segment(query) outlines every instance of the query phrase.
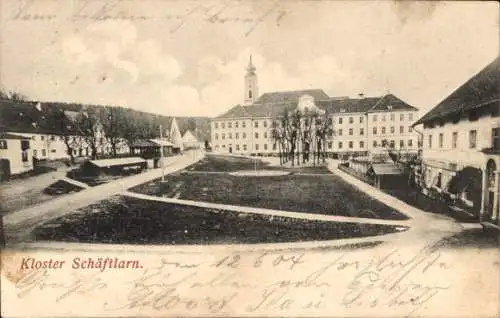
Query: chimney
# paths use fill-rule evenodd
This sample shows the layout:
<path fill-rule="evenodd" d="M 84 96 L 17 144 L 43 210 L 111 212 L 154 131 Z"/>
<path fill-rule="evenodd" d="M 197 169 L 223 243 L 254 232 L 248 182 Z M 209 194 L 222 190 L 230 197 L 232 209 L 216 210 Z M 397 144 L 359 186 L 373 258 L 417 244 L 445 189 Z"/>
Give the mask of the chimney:
<path fill-rule="evenodd" d="M 359 98 L 364 98 L 364 93 L 360 93 L 358 94 Z"/>

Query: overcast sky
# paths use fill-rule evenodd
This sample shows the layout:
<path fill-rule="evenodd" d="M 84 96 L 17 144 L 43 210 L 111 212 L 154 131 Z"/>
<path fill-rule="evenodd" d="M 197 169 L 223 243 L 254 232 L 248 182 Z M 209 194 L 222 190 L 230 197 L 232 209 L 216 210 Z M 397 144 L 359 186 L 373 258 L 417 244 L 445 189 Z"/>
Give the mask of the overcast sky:
<path fill-rule="evenodd" d="M 167 115 L 189 115 L 214 116 L 243 101 L 243 75 L 251 53 L 259 78 L 260 93 L 279 90 L 322 88 L 331 96 L 381 95 L 390 92 L 424 111 L 432 107 L 497 56 L 499 47 L 498 34 L 499 11 L 496 2 L 440 2 L 418 3 L 405 2 L 279 1 L 223 1 L 113 0 L 66 1 L 42 0 L 31 1 L 4 0 L 2 5 L 0 85 L 4 88 L 21 92 L 33 99 L 119 105 Z"/>

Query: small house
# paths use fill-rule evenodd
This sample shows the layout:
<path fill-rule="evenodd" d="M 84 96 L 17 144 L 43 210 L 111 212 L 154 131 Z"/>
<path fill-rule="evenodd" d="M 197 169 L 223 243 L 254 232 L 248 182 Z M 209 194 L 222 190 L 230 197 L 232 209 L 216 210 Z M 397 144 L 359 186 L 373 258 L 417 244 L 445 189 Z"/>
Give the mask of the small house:
<path fill-rule="evenodd" d="M 408 175 L 406 171 L 401 167 L 393 163 L 373 163 L 369 169 L 368 173 L 374 181 L 375 187 L 382 189 L 395 189 L 403 183 L 408 183 Z"/>
<path fill-rule="evenodd" d="M 82 174 L 89 177 L 110 176 L 115 176 L 128 175 L 137 173 L 141 172 L 147 168 L 147 163 L 145 159 L 138 157 L 128 157 L 126 158 L 103 159 L 99 160 L 89 160 L 82 164 L 81 171 Z"/>
<path fill-rule="evenodd" d="M 33 170 L 33 162 L 32 153 L 30 147 L 30 139 L 20 135 L 9 133 L 0 133 L 0 180 L 6 180 L 12 175 L 18 174 L 32 170 Z"/>

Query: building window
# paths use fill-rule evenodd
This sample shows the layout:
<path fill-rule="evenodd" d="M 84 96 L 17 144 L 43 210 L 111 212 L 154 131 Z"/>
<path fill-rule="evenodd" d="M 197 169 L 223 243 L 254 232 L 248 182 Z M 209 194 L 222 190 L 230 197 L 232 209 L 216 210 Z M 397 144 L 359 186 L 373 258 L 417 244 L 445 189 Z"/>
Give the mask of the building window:
<path fill-rule="evenodd" d="M 267 128 L 267 121 L 263 121 L 263 127 L 266 128 Z"/>
<path fill-rule="evenodd" d="M 235 123 L 235 128 L 238 128 L 239 127 L 239 123 L 237 120 Z M 237 147 L 239 148 L 239 144 Z"/>
<path fill-rule="evenodd" d="M 342 136 L 342 129 L 339 129 L 338 131 L 338 135 L 341 136 Z"/>
<path fill-rule="evenodd" d="M 382 127 L 382 134 L 385 134 L 386 132 L 386 127 Z"/>
<path fill-rule="evenodd" d="M 352 124 L 354 121 L 353 117 L 349 117 L 349 124 Z"/>
<path fill-rule="evenodd" d="M 42 149 L 42 157 L 45 157 L 46 155 L 46 149 Z"/>
<path fill-rule="evenodd" d="M 353 135 L 353 130 L 351 127 L 349 130 L 349 135 L 353 136 L 351 135 Z"/>
<path fill-rule="evenodd" d="M 410 126 L 409 125 L 408 130 L 409 133 L 413 132 L 413 128 Z"/>
<path fill-rule="evenodd" d="M 348 146 L 351 150 L 353 147 L 353 142 L 351 141 L 348 142 Z"/>
<path fill-rule="evenodd" d="M 56 153 L 56 149 L 52 149 L 51 152 L 52 153 Z"/>
<path fill-rule="evenodd" d="M 409 121 L 412 121 L 413 119 L 413 113 L 409 113 Z"/>
<path fill-rule="evenodd" d="M 35 149 L 33 149 L 33 156 L 36 157 L 37 157 L 37 150 Z"/>
<path fill-rule="evenodd" d="M 476 130 L 472 130 L 470 131 L 469 132 L 469 148 L 476 148 L 477 136 L 477 132 Z"/>
<path fill-rule="evenodd" d="M 343 120 L 343 118 L 341 117 L 339 117 L 339 122 L 337 123 L 342 124 Z"/>
<path fill-rule="evenodd" d="M 35 141 L 36 141 L 36 135 L 33 135 L 32 139 Z"/>
<path fill-rule="evenodd" d="M 492 148 L 497 150 L 500 149 L 500 128 L 497 127 L 492 129 Z"/>
<path fill-rule="evenodd" d="M 362 148 L 364 148 L 364 142 L 362 141 L 359 142 L 359 147 Z"/>
<path fill-rule="evenodd" d="M 40 136 L 41 141 L 44 141 L 45 137 L 46 136 L 41 135 L 43 136 Z"/>
<path fill-rule="evenodd" d="M 396 127 L 392 126 L 390 128 L 390 133 L 393 134 L 395 133 L 395 128 Z"/>
<path fill-rule="evenodd" d="M 228 128 L 232 128 L 232 122 L 228 122 Z"/>
<path fill-rule="evenodd" d="M 263 145 L 265 151 L 266 150 L 268 149 L 268 145 L 266 144 Z"/>
<path fill-rule="evenodd" d="M 359 117 L 359 122 L 362 123 L 363 123 L 364 117 L 362 116 Z"/>
<path fill-rule="evenodd" d="M 228 133 L 228 139 L 232 139 L 232 133 Z"/>
<path fill-rule="evenodd" d="M 442 174 L 440 171 L 437 176 L 436 184 L 434 185 L 438 188 L 441 188 L 442 184 Z"/>
<path fill-rule="evenodd" d="M 431 149 L 432 147 L 432 135 L 431 133 L 428 137 L 428 148 Z"/>
<path fill-rule="evenodd" d="M 245 128 L 246 126 L 246 122 L 244 121 L 242 121 L 242 128 Z"/>
<path fill-rule="evenodd" d="M 390 120 L 393 121 L 395 120 L 395 114 L 390 114 Z"/>
<path fill-rule="evenodd" d="M 223 121 L 221 124 L 221 128 L 224 129 L 225 128 L 225 124 Z"/>
<path fill-rule="evenodd" d="M 400 121 L 404 121 L 404 114 L 400 114 Z"/>
<path fill-rule="evenodd" d="M 237 131 L 235 134 L 235 139 L 239 139 L 239 134 Z"/>
<path fill-rule="evenodd" d="M 277 145 L 278 144 L 274 143 L 272 149 L 275 150 L 277 149 Z"/>
<path fill-rule="evenodd" d="M 255 144 L 255 150 L 259 150 L 259 144 Z"/>
<path fill-rule="evenodd" d="M 222 133 L 222 140 L 225 140 L 225 133 Z"/>
<path fill-rule="evenodd" d="M 242 134 L 242 139 L 246 139 L 246 134 L 244 131 Z"/>
<path fill-rule="evenodd" d="M 214 124 L 214 128 L 217 129 L 218 129 L 218 124 L 216 121 Z"/>
<path fill-rule="evenodd" d="M 457 148 L 458 132 L 453 132 L 452 135 L 452 147 L 453 149 Z"/>
<path fill-rule="evenodd" d="M 53 136 L 50 136 L 50 141 L 54 141 L 55 140 L 55 136 L 51 135 Z"/>
<path fill-rule="evenodd" d="M 443 148 L 443 133 L 440 133 L 438 137 L 439 138 L 438 140 L 439 148 Z"/>
<path fill-rule="evenodd" d="M 28 151 L 24 150 L 24 152 L 23 150 L 21 154 L 22 156 L 22 162 L 28 162 Z"/>
<path fill-rule="evenodd" d="M 253 98 L 252 97 L 252 91 L 250 90 L 249 89 L 248 94 L 249 99 Z"/>
<path fill-rule="evenodd" d="M 257 128 L 258 128 L 259 124 L 258 126 L 258 121 L 254 121 L 254 127 Z"/>
<path fill-rule="evenodd" d="M 247 149 L 247 145 L 245 144 L 243 144 L 243 150 L 246 151 Z"/>
<path fill-rule="evenodd" d="M 401 134 L 404 133 L 404 126 L 400 126 L 400 132 Z"/>
<path fill-rule="evenodd" d="M 257 132 L 256 131 L 254 135 L 256 140 L 257 139 L 259 138 L 259 133 Z"/>
<path fill-rule="evenodd" d="M 343 143 L 341 142 L 338 143 L 338 148 L 341 149 L 342 149 L 343 145 Z"/>
<path fill-rule="evenodd" d="M 404 148 L 404 140 L 400 140 L 400 148 Z"/>
<path fill-rule="evenodd" d="M 364 135 L 364 128 L 360 128 L 360 135 Z"/>
<path fill-rule="evenodd" d="M 238 144 L 236 144 L 236 151 L 239 151 L 240 149 L 240 145 Z"/>
<path fill-rule="evenodd" d="M 218 134 L 216 133 L 214 137 L 216 141 L 217 139 L 218 141 Z"/>
<path fill-rule="evenodd" d="M 264 132 L 264 136 L 265 140 L 267 137 L 268 139 L 267 132 Z"/>
<path fill-rule="evenodd" d="M 332 141 L 328 142 L 328 149 L 332 149 L 332 142 L 330 142 Z"/>
<path fill-rule="evenodd" d="M 7 140 L 0 140 L 0 149 L 8 149 Z"/>
<path fill-rule="evenodd" d="M 377 135 L 377 127 L 373 127 L 373 135 Z"/>
<path fill-rule="evenodd" d="M 408 147 L 412 147 L 413 146 L 412 143 L 412 139 L 409 139 L 408 142 Z"/>
<path fill-rule="evenodd" d="M 390 142 L 390 148 L 393 148 L 391 149 L 395 148 L 395 142 L 396 141 L 392 140 Z"/>
<path fill-rule="evenodd" d="M 377 140 L 373 141 L 373 148 L 377 148 L 377 141 L 375 141 Z"/>

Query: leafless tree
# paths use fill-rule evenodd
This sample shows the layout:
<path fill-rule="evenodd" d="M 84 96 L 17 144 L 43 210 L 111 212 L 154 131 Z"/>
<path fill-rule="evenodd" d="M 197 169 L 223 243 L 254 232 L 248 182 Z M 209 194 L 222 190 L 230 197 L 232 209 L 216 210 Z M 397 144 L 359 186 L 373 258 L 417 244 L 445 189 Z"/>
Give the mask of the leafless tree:
<path fill-rule="evenodd" d="M 82 110 L 78 115 L 75 120 L 75 125 L 82 135 L 82 137 L 87 145 L 91 148 L 91 159 L 97 159 L 98 153 L 98 145 L 101 144 L 101 138 L 103 138 L 102 132 L 102 128 L 99 119 L 99 114 L 98 110 L 93 107 L 87 107 Z"/>
<path fill-rule="evenodd" d="M 287 162 L 286 151 L 286 146 L 287 142 L 285 124 L 285 120 L 281 117 L 273 118 L 272 122 L 271 133 L 271 137 L 275 146 L 277 146 L 280 160 L 280 166 Z"/>
<path fill-rule="evenodd" d="M 111 148 L 113 158 L 117 156 L 117 149 L 120 143 L 122 143 L 125 139 L 126 134 L 134 129 L 133 125 L 133 121 L 130 121 L 128 117 L 124 108 L 120 107 L 107 106 L 99 109 L 99 121 L 102 127 L 102 131 L 106 137 L 106 139 L 109 144 Z"/>
<path fill-rule="evenodd" d="M 326 162 L 326 147 L 327 139 L 333 138 L 334 132 L 333 121 L 328 112 L 324 112 L 323 114 L 319 114 L 315 119 L 315 130 L 316 148 L 317 156 L 316 154 L 317 163 L 320 164 L 320 157 L 321 155 L 324 163 Z"/>

